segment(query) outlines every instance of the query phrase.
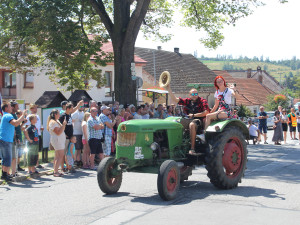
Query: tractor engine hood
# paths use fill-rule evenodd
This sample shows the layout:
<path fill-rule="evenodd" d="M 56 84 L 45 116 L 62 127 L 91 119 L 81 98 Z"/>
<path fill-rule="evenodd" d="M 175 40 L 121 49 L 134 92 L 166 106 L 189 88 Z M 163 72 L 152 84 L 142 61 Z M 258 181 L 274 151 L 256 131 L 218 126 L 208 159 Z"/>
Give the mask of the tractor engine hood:
<path fill-rule="evenodd" d="M 158 119 L 136 119 L 132 120 L 131 120 L 123 122 L 118 126 L 118 128 L 117 132 L 127 132 L 131 133 L 146 132 L 153 132 L 157 130 L 162 130 L 169 129 L 167 130 L 178 129 L 182 129 L 183 127 L 182 125 L 174 120 L 164 119 L 166 120 Z"/>

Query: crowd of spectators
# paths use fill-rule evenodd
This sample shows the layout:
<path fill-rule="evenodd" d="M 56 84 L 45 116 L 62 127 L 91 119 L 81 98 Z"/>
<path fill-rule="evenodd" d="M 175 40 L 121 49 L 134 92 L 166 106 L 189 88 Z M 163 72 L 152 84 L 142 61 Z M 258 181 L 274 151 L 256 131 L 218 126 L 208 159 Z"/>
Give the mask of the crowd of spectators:
<path fill-rule="evenodd" d="M 294 108 L 290 108 L 290 113 L 287 113 L 287 109 L 282 108 L 282 106 L 278 106 L 278 110 L 274 111 L 274 115 L 271 119 L 274 123 L 273 127 L 274 132 L 273 133 L 272 141 L 276 145 L 287 144 L 287 134 L 289 129 L 290 136 L 290 140 L 300 140 L 300 105 L 296 113 Z M 261 137 L 262 135 L 264 139 L 264 144 L 268 144 L 267 139 L 267 134 L 268 130 L 267 123 L 267 119 L 269 118 L 267 114 L 264 110 L 264 108 L 262 105 L 258 114 L 258 127 L 254 125 L 251 119 L 248 120 L 249 126 L 248 125 L 249 131 L 250 139 L 253 140 L 253 144 L 262 142 Z M 296 131 L 298 128 L 298 139 L 296 136 Z"/>
<path fill-rule="evenodd" d="M 112 104 L 99 104 L 92 99 L 87 106 L 83 101 L 79 101 L 76 106 L 69 102 L 65 101 L 61 102 L 62 110 L 53 109 L 51 112 L 45 125 L 50 135 L 50 140 L 49 149 L 55 149 L 55 154 L 53 164 L 53 176 L 60 177 L 67 173 L 76 173 L 75 166 L 87 169 L 96 170 L 95 161 L 100 160 L 115 153 L 115 144 L 117 137 L 117 127 L 122 122 L 133 119 L 149 119 L 151 118 L 164 119 L 171 116 L 182 116 L 183 114 L 181 110 L 173 105 L 167 107 L 160 103 L 155 110 L 154 104 L 144 104 L 139 106 L 129 105 L 119 105 L 119 101 Z M 37 111 L 37 107 L 34 103 L 29 105 L 29 110 L 20 111 L 17 101 L 12 101 L 3 104 L 2 107 L 3 114 L 0 126 L 0 157 L 2 165 L 2 174 L 1 178 L 7 181 L 11 181 L 14 176 L 18 176 L 18 171 L 26 171 L 20 165 L 20 159 L 24 153 L 25 141 L 28 151 L 27 156 L 28 174 L 39 174 L 37 168 L 43 168 L 39 163 L 38 152 L 42 150 L 42 134 L 44 129 Z"/>
<path fill-rule="evenodd" d="M 173 105 L 167 106 L 159 103 L 156 109 L 153 104 L 146 103 L 137 107 L 133 104 L 119 105 L 119 101 L 112 104 L 99 104 L 92 99 L 89 104 L 85 105 L 83 101 L 79 101 L 75 107 L 71 102 L 63 101 L 61 104 L 62 110 L 53 109 L 50 114 L 47 121 L 47 129 L 50 135 L 50 141 L 49 148 L 55 150 L 55 155 L 53 163 L 53 167 L 54 171 L 53 176 L 60 177 L 67 173 L 76 173 L 75 166 L 87 169 L 96 170 L 95 162 L 99 162 L 105 157 L 115 154 L 115 143 L 117 139 L 117 128 L 120 123 L 128 120 L 137 119 L 164 119 L 171 116 L 185 116 L 182 109 Z M 17 102 L 11 101 L 2 105 L 3 114 L 0 125 L 0 155 L 2 166 L 2 174 L 1 179 L 9 181 L 15 176 L 17 176 L 17 171 L 25 171 L 20 166 L 20 159 L 23 154 L 24 145 L 21 144 L 27 141 L 28 154 L 27 158 L 28 174 L 35 174 L 40 172 L 35 168 L 43 168 L 39 164 L 38 153 L 42 148 L 42 137 L 43 127 L 39 116 L 37 113 L 37 106 L 33 104 L 29 104 L 29 110 L 20 111 Z M 291 139 L 298 140 L 295 136 L 297 124 L 299 132 L 300 128 L 299 110 L 297 116 L 293 109 L 291 113 L 287 114 L 285 109 L 279 108 L 275 114 L 274 119 L 275 123 L 273 140 L 275 144 L 286 143 L 287 125 L 290 129 Z M 249 120 L 250 139 L 252 139 L 254 144 L 260 141 L 260 135 L 263 134 L 265 143 L 267 130 L 266 123 L 267 116 L 264 111 L 262 106 L 259 115 L 259 126 L 257 127 Z M 234 115 L 238 118 L 235 109 Z"/>

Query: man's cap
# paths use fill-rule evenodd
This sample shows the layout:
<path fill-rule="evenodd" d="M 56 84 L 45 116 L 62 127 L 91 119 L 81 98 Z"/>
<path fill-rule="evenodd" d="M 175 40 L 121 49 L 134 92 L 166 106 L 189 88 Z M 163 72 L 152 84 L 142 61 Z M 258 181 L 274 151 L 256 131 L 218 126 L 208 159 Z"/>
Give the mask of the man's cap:
<path fill-rule="evenodd" d="M 103 105 L 102 107 L 101 105 L 101 110 L 109 109 L 111 108 L 105 105 Z"/>
<path fill-rule="evenodd" d="M 136 107 L 132 104 L 131 105 L 130 104 L 128 108 L 131 109 L 132 107 Z"/>
<path fill-rule="evenodd" d="M 13 106 L 17 105 L 18 104 L 15 100 L 11 100 L 13 101 L 10 101 L 10 105 Z"/>
<path fill-rule="evenodd" d="M 61 104 L 61 106 L 65 105 L 69 102 L 67 101 L 62 101 Z"/>

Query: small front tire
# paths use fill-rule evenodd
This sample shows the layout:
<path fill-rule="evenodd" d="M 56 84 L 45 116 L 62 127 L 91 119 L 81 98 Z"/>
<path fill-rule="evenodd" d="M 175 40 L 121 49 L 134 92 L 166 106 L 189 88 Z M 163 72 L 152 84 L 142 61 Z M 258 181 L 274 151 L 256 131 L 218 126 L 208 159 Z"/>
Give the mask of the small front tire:
<path fill-rule="evenodd" d="M 98 184 L 102 192 L 106 193 L 107 194 L 113 194 L 117 193 L 121 185 L 122 181 L 122 172 L 118 171 L 116 171 L 116 167 L 114 158 L 110 157 L 108 157 L 101 160 L 97 172 L 97 176 Z M 115 174 L 112 173 L 115 172 Z"/>
<path fill-rule="evenodd" d="M 180 181 L 180 173 L 179 168 L 176 162 L 172 160 L 167 160 L 162 163 L 162 164 L 159 171 L 157 181 L 157 186 L 159 194 L 162 199 L 167 201 L 172 200 L 176 198 L 178 193 Z"/>

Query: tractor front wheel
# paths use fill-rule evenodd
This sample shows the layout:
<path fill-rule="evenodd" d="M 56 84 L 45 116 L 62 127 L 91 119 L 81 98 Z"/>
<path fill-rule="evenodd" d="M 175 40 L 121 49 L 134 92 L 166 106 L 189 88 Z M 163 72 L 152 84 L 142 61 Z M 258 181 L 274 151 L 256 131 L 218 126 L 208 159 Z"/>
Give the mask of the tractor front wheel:
<path fill-rule="evenodd" d="M 159 171 L 157 181 L 157 186 L 159 194 L 162 199 L 167 201 L 175 199 L 177 195 L 179 187 L 180 181 L 180 171 L 178 166 L 176 162 L 172 160 L 167 160 L 162 163 L 162 164 Z"/>
<path fill-rule="evenodd" d="M 114 158 L 110 157 L 106 157 L 100 162 L 97 173 L 98 184 L 103 193 L 109 194 L 113 194 L 117 192 L 118 192 L 122 182 L 122 173 L 121 171 L 117 171 Z"/>

